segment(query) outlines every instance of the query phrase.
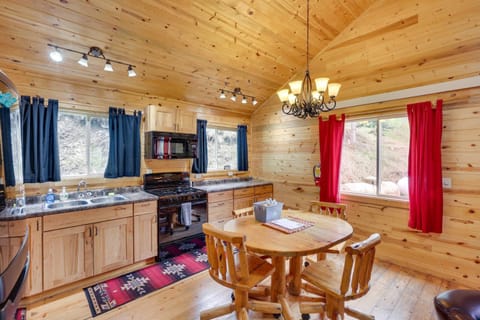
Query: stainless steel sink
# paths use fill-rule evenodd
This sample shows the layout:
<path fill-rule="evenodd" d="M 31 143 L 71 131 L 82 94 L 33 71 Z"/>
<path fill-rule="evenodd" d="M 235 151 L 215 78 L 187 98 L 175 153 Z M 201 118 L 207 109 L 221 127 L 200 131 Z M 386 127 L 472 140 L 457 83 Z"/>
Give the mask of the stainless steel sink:
<path fill-rule="evenodd" d="M 58 202 L 46 205 L 46 207 L 49 209 L 70 208 L 88 205 L 90 203 L 86 200 L 72 200 L 74 201 Z"/>
<path fill-rule="evenodd" d="M 113 196 L 106 196 L 94 198 L 90 199 L 89 201 L 94 204 L 109 203 L 127 200 L 127 198 L 121 195 L 117 195 Z"/>

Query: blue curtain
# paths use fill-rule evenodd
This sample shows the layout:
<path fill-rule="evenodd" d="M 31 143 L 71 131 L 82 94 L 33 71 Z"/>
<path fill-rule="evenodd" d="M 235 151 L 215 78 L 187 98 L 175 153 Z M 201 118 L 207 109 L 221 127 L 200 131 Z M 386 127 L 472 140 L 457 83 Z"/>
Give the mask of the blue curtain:
<path fill-rule="evenodd" d="M 237 159 L 238 171 L 248 171 L 248 155 L 247 132 L 247 126 L 245 125 L 238 125 L 237 132 Z"/>
<path fill-rule="evenodd" d="M 207 120 L 197 120 L 197 157 L 193 160 L 192 171 L 194 173 L 207 173 L 208 163 L 207 137 L 206 131 L 207 127 Z"/>
<path fill-rule="evenodd" d="M 135 111 L 133 115 L 126 115 L 124 109 L 109 107 L 109 152 L 107 166 L 104 175 L 105 178 L 115 178 L 127 176 L 140 176 L 140 159 L 141 155 L 140 136 L 140 129 L 142 114 L 140 111 Z"/>
<path fill-rule="evenodd" d="M 2 106 L 0 109 L 1 135 L 2 133 L 3 158 L 4 164 L 5 184 L 8 188 L 8 186 L 15 186 L 15 176 L 14 171 L 12 150 L 11 131 L 10 113 L 10 109 Z"/>
<path fill-rule="evenodd" d="M 43 98 L 37 97 L 21 96 L 20 107 L 21 124 L 22 146 L 23 172 L 23 177 L 24 183 L 40 183 L 48 181 L 60 181 L 59 150 L 57 132 L 58 110 L 58 100 L 48 99 L 48 107 L 45 107 Z"/>

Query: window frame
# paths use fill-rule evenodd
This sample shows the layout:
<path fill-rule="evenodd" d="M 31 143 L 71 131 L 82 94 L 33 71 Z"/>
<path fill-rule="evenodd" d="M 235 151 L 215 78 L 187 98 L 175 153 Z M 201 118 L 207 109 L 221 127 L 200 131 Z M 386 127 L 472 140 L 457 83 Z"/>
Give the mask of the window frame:
<path fill-rule="evenodd" d="M 86 131 L 88 132 L 86 140 L 86 153 L 85 153 L 87 157 L 86 161 L 87 169 L 87 174 L 83 175 L 73 175 L 65 176 L 61 174 L 62 181 L 66 181 L 82 179 L 95 179 L 104 178 L 104 173 L 99 173 L 95 174 L 91 173 L 91 152 L 90 148 L 91 138 L 90 132 L 91 124 L 91 118 L 95 117 L 98 118 L 105 118 L 108 123 L 109 117 L 108 113 L 94 112 L 86 110 L 77 110 L 65 109 L 61 108 L 59 111 L 59 117 L 61 113 L 62 114 L 72 115 L 85 116 L 86 118 Z M 108 150 L 107 152 L 107 163 L 108 161 Z M 63 169 L 60 167 L 61 173 Z M 61 152 L 59 148 L 59 153 Z"/>
<path fill-rule="evenodd" d="M 372 121 L 376 121 L 376 159 L 375 161 L 376 165 L 375 190 L 375 194 L 362 193 L 358 193 L 349 191 L 340 191 L 340 196 L 343 197 L 344 195 L 348 197 L 362 197 L 374 199 L 380 199 L 398 201 L 409 203 L 409 196 L 399 196 L 383 194 L 379 192 L 381 188 L 381 159 L 380 154 L 382 136 L 381 127 L 379 124 L 381 120 L 384 120 L 400 118 L 406 118 L 408 123 L 408 114 L 392 113 L 393 114 L 371 115 L 373 114 L 366 115 L 362 117 L 356 117 L 345 120 L 347 122 Z M 340 177 L 342 173 L 342 166 L 340 169 Z M 341 180 L 339 184 L 341 187 Z M 343 158 L 343 151 L 342 156 Z M 343 144 L 342 147 L 343 150 Z"/>
<path fill-rule="evenodd" d="M 217 125 L 208 125 L 208 122 L 207 125 L 207 130 L 210 129 L 220 130 L 229 131 L 235 132 L 237 135 L 237 146 L 238 144 L 238 132 L 237 127 L 233 127 Z M 232 168 L 228 170 L 219 168 L 214 169 L 210 169 L 207 163 L 207 174 L 210 173 L 230 172 L 238 172 L 238 163 L 236 163 L 235 168 Z M 238 162 L 238 159 L 235 161 Z M 208 154 L 208 149 L 207 152 Z"/>

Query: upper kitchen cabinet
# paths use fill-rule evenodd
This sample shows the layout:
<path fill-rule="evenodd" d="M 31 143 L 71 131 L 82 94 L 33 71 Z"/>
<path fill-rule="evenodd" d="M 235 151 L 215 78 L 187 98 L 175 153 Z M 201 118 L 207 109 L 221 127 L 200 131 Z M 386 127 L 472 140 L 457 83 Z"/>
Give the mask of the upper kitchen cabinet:
<path fill-rule="evenodd" d="M 167 106 L 160 106 L 150 105 L 146 107 L 145 115 L 146 119 L 145 124 L 145 131 L 152 131 L 175 132 L 196 134 L 196 127 L 197 113 L 185 110 L 184 110 L 177 106 L 173 107 Z"/>

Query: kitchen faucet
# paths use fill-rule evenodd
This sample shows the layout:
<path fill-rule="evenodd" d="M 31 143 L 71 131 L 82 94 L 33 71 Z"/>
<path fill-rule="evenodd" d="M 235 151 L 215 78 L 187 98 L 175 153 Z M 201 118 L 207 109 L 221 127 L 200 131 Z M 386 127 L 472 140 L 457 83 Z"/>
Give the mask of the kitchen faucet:
<path fill-rule="evenodd" d="M 85 180 L 80 180 L 77 187 L 77 192 L 81 190 L 80 189 L 83 185 L 84 191 L 87 191 L 87 184 Z"/>

